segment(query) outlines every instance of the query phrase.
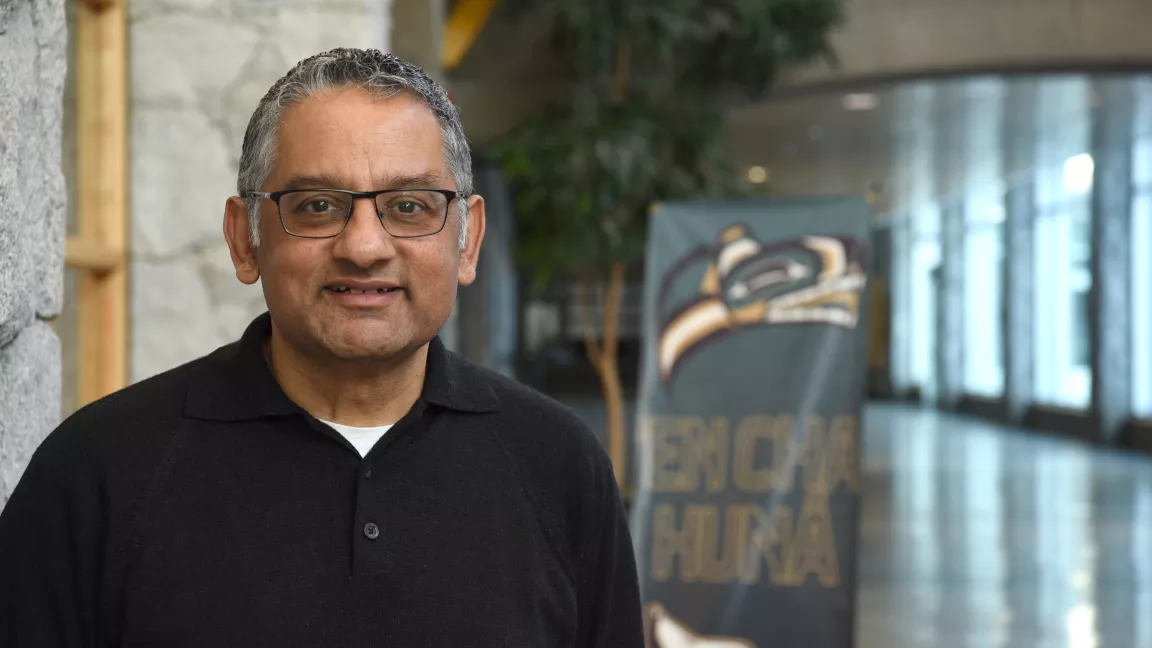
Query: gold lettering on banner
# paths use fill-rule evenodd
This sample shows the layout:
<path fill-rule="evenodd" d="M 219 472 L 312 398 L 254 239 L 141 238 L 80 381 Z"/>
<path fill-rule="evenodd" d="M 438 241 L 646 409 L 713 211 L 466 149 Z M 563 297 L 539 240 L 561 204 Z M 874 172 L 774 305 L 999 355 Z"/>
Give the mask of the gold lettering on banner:
<path fill-rule="evenodd" d="M 680 569 L 680 580 L 684 582 L 696 582 L 700 580 L 700 550 L 698 522 L 700 509 L 716 507 L 709 505 L 690 505 L 685 508 L 682 527 L 678 527 L 676 506 L 663 504 L 656 507 L 653 518 L 651 559 L 653 579 L 657 582 L 666 582 L 673 578 L 673 562 L 678 556 Z"/>
<path fill-rule="evenodd" d="M 752 415 L 741 419 L 735 433 L 735 445 L 733 453 L 733 480 L 740 490 L 751 493 L 792 490 L 795 470 L 790 461 L 790 450 L 795 422 L 791 416 Z M 756 467 L 757 444 L 765 444 L 769 449 L 769 465 Z"/>
<path fill-rule="evenodd" d="M 728 507 L 724 512 L 722 529 L 719 509 L 711 505 L 688 505 L 684 508 L 682 522 L 678 527 L 676 508 L 668 503 L 656 507 L 654 515 L 651 560 L 652 578 L 657 582 L 666 582 L 674 578 L 685 583 L 729 583 L 740 581 L 751 585 L 760 581 L 764 565 L 768 567 L 770 581 L 779 585 L 790 585 L 794 579 L 789 570 L 788 557 L 795 553 L 791 548 L 794 534 L 793 512 L 786 506 L 775 507 L 770 517 L 763 508 L 754 504 L 741 504 Z M 679 569 L 675 569 L 677 558 Z"/>
<path fill-rule="evenodd" d="M 809 494 L 814 492 L 825 494 L 829 493 L 828 472 L 828 459 L 825 453 L 827 434 L 824 417 L 812 415 L 805 418 L 804 433 L 800 461 L 804 474 L 804 488 Z"/>
<path fill-rule="evenodd" d="M 654 475 L 653 492 L 693 492 L 695 488 L 691 482 L 691 474 L 686 463 L 685 441 L 679 433 L 675 417 L 652 417 L 650 434 L 652 439 L 654 458 Z"/>
<path fill-rule="evenodd" d="M 770 517 L 762 507 L 756 505 L 739 505 L 729 508 L 750 522 L 751 528 L 740 551 L 741 561 L 739 580 L 746 584 L 754 584 L 759 582 L 762 576 L 763 567 L 767 565 L 770 582 L 777 585 L 786 584 L 786 568 L 785 561 L 787 549 L 793 534 L 793 514 L 790 508 L 784 505 L 775 506 Z"/>
<path fill-rule="evenodd" d="M 802 585 L 811 574 L 815 574 L 822 585 L 828 588 L 838 587 L 840 583 L 834 532 L 828 504 L 828 496 L 816 493 L 807 494 L 796 525 L 796 532 L 785 556 L 786 584 Z"/>
<path fill-rule="evenodd" d="M 727 476 L 729 460 L 729 424 L 727 419 L 722 417 L 715 417 L 707 425 L 700 417 L 694 421 L 697 431 L 696 460 L 703 474 L 706 486 L 709 492 L 716 493 L 723 492 L 727 485 Z"/>
<path fill-rule="evenodd" d="M 701 536 L 698 543 L 701 550 L 701 580 L 710 583 L 729 583 L 737 580 L 742 554 L 738 551 L 742 538 L 747 538 L 748 519 L 733 514 L 730 507 L 724 516 L 724 530 L 720 531 L 720 510 L 714 507 L 709 511 L 701 511 L 697 529 Z"/>
<path fill-rule="evenodd" d="M 730 514 L 725 516 L 725 527 L 722 534 L 720 526 L 721 517 L 719 508 L 713 505 L 689 505 L 684 508 L 683 525 L 677 528 L 675 507 L 665 504 L 657 507 L 653 523 L 652 567 L 653 579 L 658 582 L 666 582 L 674 577 L 674 559 L 679 558 L 679 580 L 683 582 L 729 583 L 737 579 L 741 558 L 738 545 L 747 535 L 747 520 Z"/>
<path fill-rule="evenodd" d="M 727 418 L 715 417 L 709 421 L 697 416 L 680 417 L 653 417 L 650 433 L 652 438 L 654 457 L 654 492 L 672 492 L 685 493 L 696 492 L 700 487 L 702 477 L 707 491 L 715 493 L 721 492 L 726 488 L 729 450 L 729 426 Z"/>
<path fill-rule="evenodd" d="M 829 492 L 834 491 L 840 483 L 844 483 L 849 492 L 859 492 L 858 418 L 854 416 L 842 415 L 834 418 L 829 430 L 827 445 Z"/>
<path fill-rule="evenodd" d="M 724 507 L 704 502 L 656 505 L 652 511 L 651 570 L 654 582 L 755 584 L 765 579 L 776 586 L 801 586 L 813 576 L 825 588 L 839 587 L 840 577 L 834 525 L 830 510 L 830 495 L 843 484 L 847 492 L 859 492 L 859 423 L 856 415 L 804 416 L 755 414 L 743 417 L 733 429 L 727 417 L 677 416 L 651 417 L 642 422 L 641 436 L 653 454 L 653 493 L 719 493 L 728 489 L 729 472 L 735 489 L 743 493 L 789 493 L 800 486 L 801 507 L 798 513 L 779 499 L 771 498 L 769 510 L 760 503 L 734 503 Z M 802 486 L 797 484 L 797 468 L 801 471 Z"/>

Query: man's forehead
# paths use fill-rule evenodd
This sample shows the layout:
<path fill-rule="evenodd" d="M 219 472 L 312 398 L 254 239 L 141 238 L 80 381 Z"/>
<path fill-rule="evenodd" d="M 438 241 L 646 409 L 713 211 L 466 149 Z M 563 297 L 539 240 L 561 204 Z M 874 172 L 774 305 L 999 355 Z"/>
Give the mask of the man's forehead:
<path fill-rule="evenodd" d="M 406 94 L 385 98 L 376 98 L 361 90 L 351 89 L 308 98 L 286 108 L 277 129 L 278 148 L 285 149 L 293 157 L 360 155 L 375 158 L 396 158 L 399 149 L 404 152 L 404 157 L 430 157 L 442 148 L 443 137 L 439 122 L 428 106 Z"/>
<path fill-rule="evenodd" d="M 362 90 L 348 89 L 307 98 L 285 109 L 278 131 L 278 152 L 272 174 L 282 189 L 310 187 L 349 188 L 353 185 L 363 185 L 368 178 L 374 188 L 413 187 L 444 188 L 449 175 L 444 157 L 439 123 L 429 107 L 407 93 L 400 93 L 391 97 L 375 97 Z M 325 118 L 333 112 L 340 112 L 339 119 Z"/>

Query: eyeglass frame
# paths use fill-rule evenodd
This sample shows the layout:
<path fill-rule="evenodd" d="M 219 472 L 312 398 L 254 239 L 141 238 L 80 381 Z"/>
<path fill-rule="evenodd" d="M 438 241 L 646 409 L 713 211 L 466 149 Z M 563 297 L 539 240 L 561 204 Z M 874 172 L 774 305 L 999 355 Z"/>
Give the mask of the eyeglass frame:
<path fill-rule="evenodd" d="M 285 233 L 298 238 L 313 239 L 324 239 L 338 237 L 345 231 L 355 209 L 350 208 L 341 229 L 334 234 L 326 236 L 306 236 L 290 232 L 284 222 L 279 198 L 291 193 L 314 192 L 327 192 L 344 194 L 350 197 L 354 205 L 355 201 L 361 199 L 370 199 L 376 209 L 378 219 L 384 231 L 394 238 L 409 239 L 436 235 L 443 231 L 446 224 L 450 205 L 458 198 L 465 198 L 469 195 L 453 190 L 418 187 L 411 188 L 395 188 L 365 192 L 328 188 L 308 188 L 290 189 L 273 192 L 265 192 L 249 191 L 244 194 L 244 198 L 258 198 L 272 200 L 277 206 L 278 219 Z M 376 199 L 380 194 L 419 191 L 439 193 L 447 199 L 439 228 L 426 234 L 410 235 L 396 235 L 389 231 L 384 222 L 384 217 L 376 205 Z"/>

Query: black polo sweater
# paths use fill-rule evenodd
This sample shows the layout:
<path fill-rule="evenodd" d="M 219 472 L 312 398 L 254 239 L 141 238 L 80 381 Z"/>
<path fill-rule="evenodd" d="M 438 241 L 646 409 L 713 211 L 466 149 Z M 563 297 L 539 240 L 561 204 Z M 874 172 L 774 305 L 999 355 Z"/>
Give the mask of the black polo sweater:
<path fill-rule="evenodd" d="M 643 644 L 633 549 L 611 466 L 600 445 L 574 413 L 513 381 L 465 362 L 432 340 L 422 397 L 362 460 L 350 443 L 287 399 L 264 363 L 261 347 L 271 328 L 267 313 L 253 322 L 239 342 L 91 404 L 66 420 L 39 448 L 0 518 L 0 647 L 37 647 L 464 646 L 640 648 Z"/>

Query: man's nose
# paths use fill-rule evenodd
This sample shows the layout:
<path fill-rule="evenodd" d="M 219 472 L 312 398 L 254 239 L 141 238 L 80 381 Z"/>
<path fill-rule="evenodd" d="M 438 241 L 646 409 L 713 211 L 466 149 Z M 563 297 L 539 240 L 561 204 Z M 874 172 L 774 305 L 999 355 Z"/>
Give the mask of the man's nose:
<path fill-rule="evenodd" d="M 334 251 L 337 257 L 347 259 L 359 267 L 368 268 L 377 263 L 395 257 L 395 248 L 393 238 L 382 226 L 374 201 L 369 199 L 356 199 L 353 204 L 351 216 L 342 234 L 338 237 Z"/>

